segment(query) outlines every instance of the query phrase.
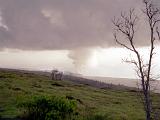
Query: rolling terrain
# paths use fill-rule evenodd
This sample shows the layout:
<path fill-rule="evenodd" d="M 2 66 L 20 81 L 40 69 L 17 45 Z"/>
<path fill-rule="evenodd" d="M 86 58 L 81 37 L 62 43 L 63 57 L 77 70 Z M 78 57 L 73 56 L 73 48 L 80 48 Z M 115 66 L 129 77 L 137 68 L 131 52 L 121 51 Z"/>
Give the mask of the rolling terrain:
<path fill-rule="evenodd" d="M 99 81 L 104 83 L 109 84 L 124 86 L 132 88 L 140 88 L 141 83 L 140 83 L 141 81 L 137 79 L 120 78 L 105 77 L 87 77 L 85 78 L 91 79 L 95 81 Z M 154 80 L 150 82 L 151 86 L 151 89 L 154 91 L 152 92 L 159 93 L 160 93 L 160 80 Z"/>
<path fill-rule="evenodd" d="M 107 120 L 145 120 L 145 115 L 142 104 L 139 101 L 136 90 L 134 90 L 124 86 L 118 86 L 90 80 L 92 79 L 81 78 L 74 76 L 69 76 L 65 75 L 62 81 L 58 81 L 50 79 L 49 73 L 31 71 L 17 70 L 4 69 L 0 69 L 0 119 L 5 120 L 16 120 L 21 113 L 17 106 L 18 102 L 24 101 L 28 99 L 32 96 L 42 95 L 45 96 L 58 96 L 69 97 L 76 100 L 78 105 L 77 108 L 78 115 L 77 120 L 100 120 L 94 116 L 98 116 Z M 159 99 L 159 94 L 155 94 L 154 99 L 155 103 L 157 103 Z"/>

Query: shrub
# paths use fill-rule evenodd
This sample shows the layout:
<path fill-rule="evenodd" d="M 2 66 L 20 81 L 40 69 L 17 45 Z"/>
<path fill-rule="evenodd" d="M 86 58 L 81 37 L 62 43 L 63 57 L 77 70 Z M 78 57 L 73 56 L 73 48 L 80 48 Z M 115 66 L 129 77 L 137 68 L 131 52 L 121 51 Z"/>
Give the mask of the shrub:
<path fill-rule="evenodd" d="M 33 97 L 32 99 L 25 102 L 19 104 L 19 107 L 25 112 L 22 115 L 23 119 L 30 120 L 66 120 L 70 119 L 71 120 L 74 116 L 76 108 L 76 102 L 73 100 L 69 100 L 65 98 L 59 97 L 50 97 L 40 96 L 38 97 Z"/>

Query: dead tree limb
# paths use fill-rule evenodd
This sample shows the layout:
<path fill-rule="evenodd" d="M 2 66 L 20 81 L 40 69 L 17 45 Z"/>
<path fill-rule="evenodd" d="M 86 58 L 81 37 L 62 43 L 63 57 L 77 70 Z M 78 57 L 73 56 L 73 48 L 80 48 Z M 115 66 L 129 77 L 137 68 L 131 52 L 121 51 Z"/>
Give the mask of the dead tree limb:
<path fill-rule="evenodd" d="M 151 120 L 152 106 L 151 96 L 150 93 L 151 91 L 150 86 L 150 82 L 152 79 L 151 73 L 152 63 L 154 53 L 156 36 L 160 41 L 160 34 L 158 28 L 158 24 L 160 21 L 160 17 L 159 19 L 160 13 L 160 9 L 154 6 L 151 0 L 143 0 L 143 4 L 145 5 L 145 9 L 143 11 L 144 15 L 147 17 L 147 21 L 149 25 L 148 31 L 150 32 L 150 36 L 149 41 L 150 39 L 150 46 L 149 44 L 150 51 L 148 60 L 147 61 L 149 62 L 145 63 L 143 62 L 144 60 L 141 55 L 136 46 L 134 42 L 135 42 L 135 28 L 139 18 L 137 16 L 134 9 L 130 9 L 128 13 L 127 14 L 121 13 L 121 15 L 119 19 L 115 19 L 115 17 L 112 22 L 115 27 L 114 38 L 116 42 L 116 43 L 132 52 L 136 55 L 136 59 L 126 60 L 127 63 L 130 63 L 135 65 L 136 67 L 136 71 L 137 75 L 140 79 L 142 92 L 143 94 L 143 101 L 144 108 L 146 115 L 146 120 Z M 120 41 L 118 35 L 123 35 L 125 41 Z"/>

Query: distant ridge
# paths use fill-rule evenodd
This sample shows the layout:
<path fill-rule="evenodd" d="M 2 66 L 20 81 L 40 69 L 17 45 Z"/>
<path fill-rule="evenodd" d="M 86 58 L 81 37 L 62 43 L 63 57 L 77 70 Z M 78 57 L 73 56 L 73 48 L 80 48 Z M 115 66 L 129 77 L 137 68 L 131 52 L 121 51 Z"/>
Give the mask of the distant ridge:
<path fill-rule="evenodd" d="M 82 84 L 103 89 L 113 88 L 116 89 L 134 89 L 134 90 L 138 88 L 138 84 L 140 87 L 140 83 L 138 83 L 138 80 L 134 79 L 120 78 L 104 77 L 84 76 L 80 74 L 77 74 L 69 72 L 65 72 L 63 76 L 63 79 L 66 80 L 74 82 L 78 84 Z M 12 71 L 26 73 L 31 73 L 35 74 L 44 75 L 50 77 L 51 72 L 47 71 L 39 71 L 19 69 L 0 68 L 0 71 Z M 154 89 L 154 92 L 159 93 L 160 93 L 160 81 L 156 80 L 158 81 L 154 81 L 150 84 L 152 84 L 152 88 Z"/>

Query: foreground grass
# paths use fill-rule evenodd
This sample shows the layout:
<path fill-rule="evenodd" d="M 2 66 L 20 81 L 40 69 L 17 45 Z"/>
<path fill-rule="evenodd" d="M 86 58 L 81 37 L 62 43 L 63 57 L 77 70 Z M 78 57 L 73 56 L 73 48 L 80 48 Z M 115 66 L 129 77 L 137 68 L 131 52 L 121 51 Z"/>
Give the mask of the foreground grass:
<path fill-rule="evenodd" d="M 54 81 L 49 79 L 49 77 L 32 73 L 27 73 L 23 72 L 13 71 L 0 70 L 0 114 L 1 118 L 14 118 L 20 115 L 22 111 L 19 111 L 17 107 L 17 103 L 28 99 L 32 96 L 40 95 L 55 96 L 59 96 L 68 97 L 77 100 L 78 104 L 78 108 L 77 110 L 80 116 L 76 119 L 80 119 L 84 120 L 88 118 L 93 120 L 92 116 L 105 116 L 103 117 L 107 120 L 144 120 L 145 116 L 142 105 L 138 100 L 136 92 L 129 91 L 125 90 L 119 90 L 119 91 L 111 89 L 99 89 L 80 84 L 73 83 L 68 81 Z M 97 120 L 99 120 L 99 118 L 97 117 Z M 154 99 L 158 99 L 157 97 Z"/>

